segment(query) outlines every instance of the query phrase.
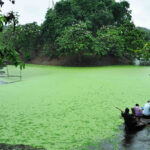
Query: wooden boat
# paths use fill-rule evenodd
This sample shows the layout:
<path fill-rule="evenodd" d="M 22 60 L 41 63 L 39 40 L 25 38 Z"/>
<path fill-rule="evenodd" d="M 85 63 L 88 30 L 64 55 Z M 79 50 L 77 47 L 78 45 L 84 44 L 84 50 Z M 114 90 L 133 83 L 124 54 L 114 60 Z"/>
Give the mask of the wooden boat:
<path fill-rule="evenodd" d="M 150 125 L 150 119 L 148 119 L 141 117 L 143 118 L 138 119 L 139 118 L 135 118 L 137 119 L 137 123 L 136 125 L 129 124 L 129 125 L 125 123 L 125 130 L 132 131 L 137 131 L 141 130 L 145 127 Z"/>
<path fill-rule="evenodd" d="M 136 131 L 140 130 L 149 125 L 150 125 L 150 118 L 140 117 L 140 119 L 137 117 L 135 117 L 135 114 L 132 108 L 131 107 L 132 113 L 133 114 L 129 114 L 129 109 L 127 108 L 128 109 L 128 113 L 127 114 L 119 108 L 118 107 L 114 107 L 121 111 L 121 114 L 124 119 L 125 129 L 125 130 Z"/>

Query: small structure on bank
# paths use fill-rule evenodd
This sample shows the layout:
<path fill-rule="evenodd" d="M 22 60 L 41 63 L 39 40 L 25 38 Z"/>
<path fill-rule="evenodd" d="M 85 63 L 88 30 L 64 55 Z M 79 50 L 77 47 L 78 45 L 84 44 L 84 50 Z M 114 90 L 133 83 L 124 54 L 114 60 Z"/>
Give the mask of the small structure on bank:
<path fill-rule="evenodd" d="M 18 68 L 18 70 L 16 67 L 16 71 L 17 70 L 15 74 L 13 73 L 11 73 L 11 71 L 9 69 L 10 66 L 5 64 L 6 65 L 1 66 L 0 69 L 0 85 L 5 84 L 17 82 L 22 80 L 22 68 Z"/>

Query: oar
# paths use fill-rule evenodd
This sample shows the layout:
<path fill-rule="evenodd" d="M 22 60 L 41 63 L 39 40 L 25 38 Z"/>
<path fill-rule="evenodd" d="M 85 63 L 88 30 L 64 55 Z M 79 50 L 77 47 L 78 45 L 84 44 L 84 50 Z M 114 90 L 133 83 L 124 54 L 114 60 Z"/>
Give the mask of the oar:
<path fill-rule="evenodd" d="M 119 108 L 115 106 L 115 108 L 119 110 L 123 113 L 123 112 L 124 111 Z"/>

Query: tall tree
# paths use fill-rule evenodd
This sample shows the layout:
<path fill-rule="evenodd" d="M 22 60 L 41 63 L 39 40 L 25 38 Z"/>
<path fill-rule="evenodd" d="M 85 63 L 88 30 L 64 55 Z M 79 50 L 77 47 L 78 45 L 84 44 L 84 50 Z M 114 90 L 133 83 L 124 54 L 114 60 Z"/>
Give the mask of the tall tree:
<path fill-rule="evenodd" d="M 96 36 L 97 30 L 103 26 L 112 25 L 120 26 L 123 22 L 130 21 L 131 17 L 129 7 L 129 3 L 125 1 L 117 2 L 113 0 L 62 0 L 58 2 L 57 2 L 54 8 L 55 9 L 49 9 L 47 12 L 44 23 L 42 25 L 42 36 L 44 40 L 43 41 L 44 45 L 49 45 L 44 47 L 49 47 L 49 49 L 47 49 L 48 53 L 52 53 L 57 54 L 56 51 L 56 45 L 55 41 L 62 33 L 65 29 L 66 27 L 70 26 L 74 23 L 79 23 L 80 21 L 86 23 L 87 27 L 88 30 L 91 31 L 94 36 Z"/>
<path fill-rule="evenodd" d="M 17 54 L 16 50 L 13 49 L 6 45 L 0 45 L 0 66 L 2 66 L 8 63 L 17 66 L 19 65 L 21 70 L 23 67 L 24 69 L 24 64 L 21 60 L 18 53 Z M 6 15 L 2 15 L 0 12 L 0 32 L 4 31 L 3 30 L 4 25 L 9 24 L 7 23 L 12 23 L 12 21 L 14 25 L 14 29 L 16 24 L 16 19 L 14 14 L 13 12 L 9 12 L 8 15 L 4 16 Z M 2 7 L 4 4 L 5 3 L 1 0 L 0 1 L 0 6 L 2 9 Z M 10 0 L 10 1 L 13 5 L 15 2 L 14 0 Z M 0 11 L 1 13 L 1 10 Z"/>
<path fill-rule="evenodd" d="M 126 22 L 120 26 L 119 29 L 120 30 L 120 34 L 124 39 L 124 57 L 128 58 L 128 59 L 132 60 L 137 57 L 139 57 L 136 52 L 136 50 L 142 49 L 144 45 L 145 41 L 144 43 L 144 36 L 143 32 L 142 32 L 136 28 L 134 24 L 129 22 Z"/>
<path fill-rule="evenodd" d="M 73 26 L 68 27 L 62 32 L 61 36 L 57 38 L 58 50 L 61 55 L 65 55 L 68 56 L 73 55 L 78 57 L 78 61 L 80 65 L 82 63 L 82 59 L 84 55 L 94 54 L 95 53 L 93 47 L 94 38 L 93 37 L 90 31 L 87 30 L 87 27 L 85 23 L 79 22 L 81 23 L 75 24 L 71 25 Z"/>
<path fill-rule="evenodd" d="M 148 43 L 150 40 L 150 29 L 149 29 L 142 27 L 138 27 L 136 28 L 145 33 L 145 39 Z"/>
<path fill-rule="evenodd" d="M 40 48 L 40 28 L 37 24 L 36 22 L 32 22 L 34 23 L 30 23 L 23 25 L 17 25 L 15 31 L 13 31 L 13 27 L 12 26 L 8 26 L 3 32 L 1 35 L 1 39 L 0 44 L 7 45 L 11 48 L 16 50 L 20 55 L 23 59 L 23 60 L 28 61 L 32 59 L 38 52 Z"/>
<path fill-rule="evenodd" d="M 102 27 L 98 30 L 96 40 L 95 46 L 95 50 L 97 51 L 100 56 L 111 55 L 118 57 L 122 57 L 124 52 L 125 47 L 124 46 L 124 37 L 121 36 L 118 27 L 114 26 L 105 26 L 107 27 Z"/>

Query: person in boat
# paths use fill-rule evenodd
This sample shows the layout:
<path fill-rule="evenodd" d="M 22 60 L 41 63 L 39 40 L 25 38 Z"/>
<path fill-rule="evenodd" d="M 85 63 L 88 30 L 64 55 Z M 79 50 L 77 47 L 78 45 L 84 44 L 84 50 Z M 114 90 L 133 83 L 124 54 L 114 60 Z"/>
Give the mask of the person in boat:
<path fill-rule="evenodd" d="M 136 104 L 135 107 L 131 108 L 133 115 L 134 115 L 138 118 L 140 119 L 143 115 L 143 113 L 142 108 L 138 105 L 140 104 Z"/>
<path fill-rule="evenodd" d="M 124 119 L 125 123 L 125 126 L 127 130 L 135 130 L 135 128 L 136 128 L 138 124 L 135 116 L 134 115 L 129 113 L 129 108 L 126 108 L 124 113 L 123 111 L 121 114 Z"/>
<path fill-rule="evenodd" d="M 145 105 L 144 104 L 143 117 L 149 119 L 150 119 L 150 101 L 149 99 Z"/>

